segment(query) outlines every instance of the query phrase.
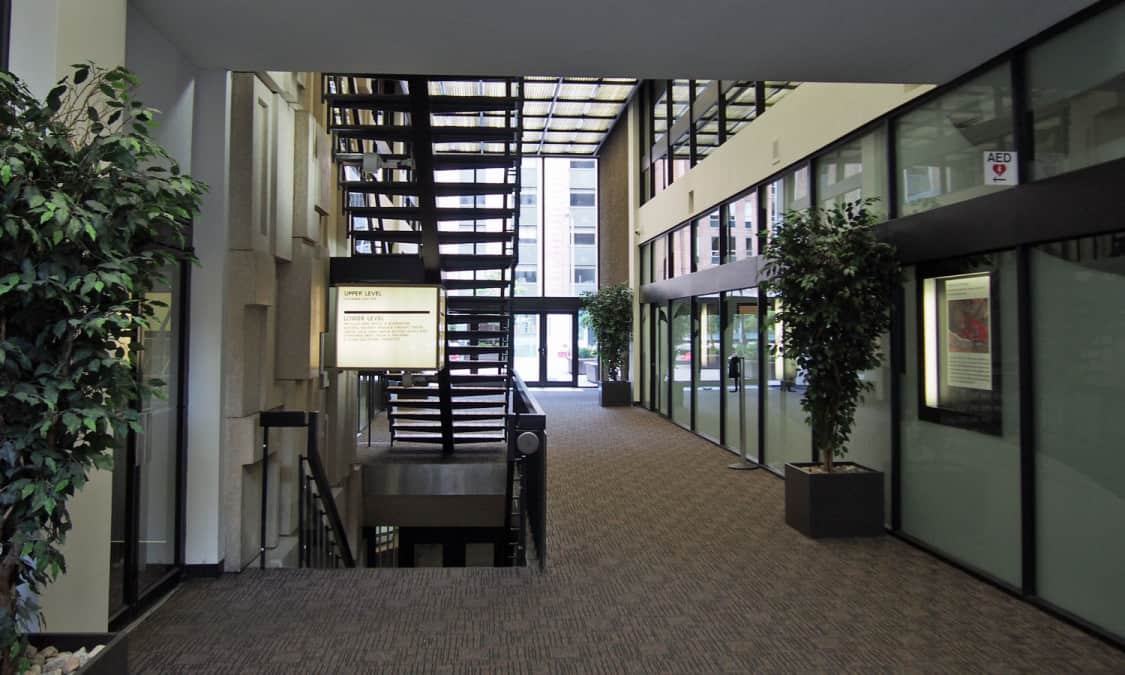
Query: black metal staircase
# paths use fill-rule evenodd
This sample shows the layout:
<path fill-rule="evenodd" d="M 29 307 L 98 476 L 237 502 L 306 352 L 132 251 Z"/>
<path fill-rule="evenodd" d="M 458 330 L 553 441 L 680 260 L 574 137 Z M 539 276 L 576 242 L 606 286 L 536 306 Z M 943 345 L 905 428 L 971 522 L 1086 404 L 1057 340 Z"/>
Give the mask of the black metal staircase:
<path fill-rule="evenodd" d="M 352 256 L 371 256 L 385 276 L 378 283 L 442 283 L 447 291 L 445 366 L 440 371 L 389 376 L 386 391 L 392 444 L 438 444 L 449 454 L 459 445 L 507 442 L 506 416 L 511 395 L 514 272 L 517 261 L 523 86 L 519 78 L 469 79 L 405 77 L 385 75 L 327 74 L 324 87 Z"/>

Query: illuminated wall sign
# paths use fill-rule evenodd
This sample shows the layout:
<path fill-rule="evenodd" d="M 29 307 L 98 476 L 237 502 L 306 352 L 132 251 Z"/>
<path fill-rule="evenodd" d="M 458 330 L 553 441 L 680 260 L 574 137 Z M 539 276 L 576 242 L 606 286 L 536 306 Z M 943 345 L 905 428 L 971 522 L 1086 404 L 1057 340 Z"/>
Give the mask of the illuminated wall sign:
<path fill-rule="evenodd" d="M 336 330 L 336 364 L 337 368 L 382 370 L 387 369 L 434 370 L 444 367 L 444 334 L 445 290 L 440 286 L 338 286 L 337 291 Z"/>

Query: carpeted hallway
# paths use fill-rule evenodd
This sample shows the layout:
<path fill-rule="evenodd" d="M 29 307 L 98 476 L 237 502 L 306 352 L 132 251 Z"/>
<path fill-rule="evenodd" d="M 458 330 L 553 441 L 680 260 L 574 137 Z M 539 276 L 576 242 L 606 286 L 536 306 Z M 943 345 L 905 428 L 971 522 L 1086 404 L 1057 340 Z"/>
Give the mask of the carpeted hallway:
<path fill-rule="evenodd" d="M 595 392 L 536 392 L 549 419 L 549 567 L 542 573 L 528 569 L 278 570 L 188 582 L 130 634 L 130 660 L 135 673 L 280 673 L 453 672 L 457 673 L 754 672 L 1125 672 L 1125 654 L 895 539 L 813 542 L 783 525 L 783 482 L 767 473 L 727 471 L 733 456 L 649 412 L 599 408 Z"/>

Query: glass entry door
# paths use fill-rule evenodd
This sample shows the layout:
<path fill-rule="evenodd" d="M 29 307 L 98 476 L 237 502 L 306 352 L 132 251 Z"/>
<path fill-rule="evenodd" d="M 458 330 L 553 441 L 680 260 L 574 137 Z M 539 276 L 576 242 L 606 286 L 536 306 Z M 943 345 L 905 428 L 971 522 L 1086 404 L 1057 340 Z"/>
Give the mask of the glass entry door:
<path fill-rule="evenodd" d="M 578 329 L 576 312 L 538 312 L 515 314 L 514 362 L 516 371 L 529 386 L 578 386 L 578 351 L 575 346 L 578 340 Z"/>

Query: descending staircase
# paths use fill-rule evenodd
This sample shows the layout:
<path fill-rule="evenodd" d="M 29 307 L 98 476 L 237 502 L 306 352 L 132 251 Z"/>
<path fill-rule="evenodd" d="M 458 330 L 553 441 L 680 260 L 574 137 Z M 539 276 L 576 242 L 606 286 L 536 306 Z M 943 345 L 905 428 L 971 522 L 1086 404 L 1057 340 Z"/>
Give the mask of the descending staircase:
<path fill-rule="evenodd" d="M 514 271 L 517 262 L 523 83 L 517 78 L 459 80 L 360 74 L 327 74 L 324 89 L 353 257 L 370 257 L 384 273 L 377 283 L 441 283 L 447 290 L 445 367 L 435 372 L 387 374 L 388 413 L 392 445 L 402 448 L 439 445 L 446 454 L 465 444 L 507 442 L 505 418 L 511 394 Z"/>

